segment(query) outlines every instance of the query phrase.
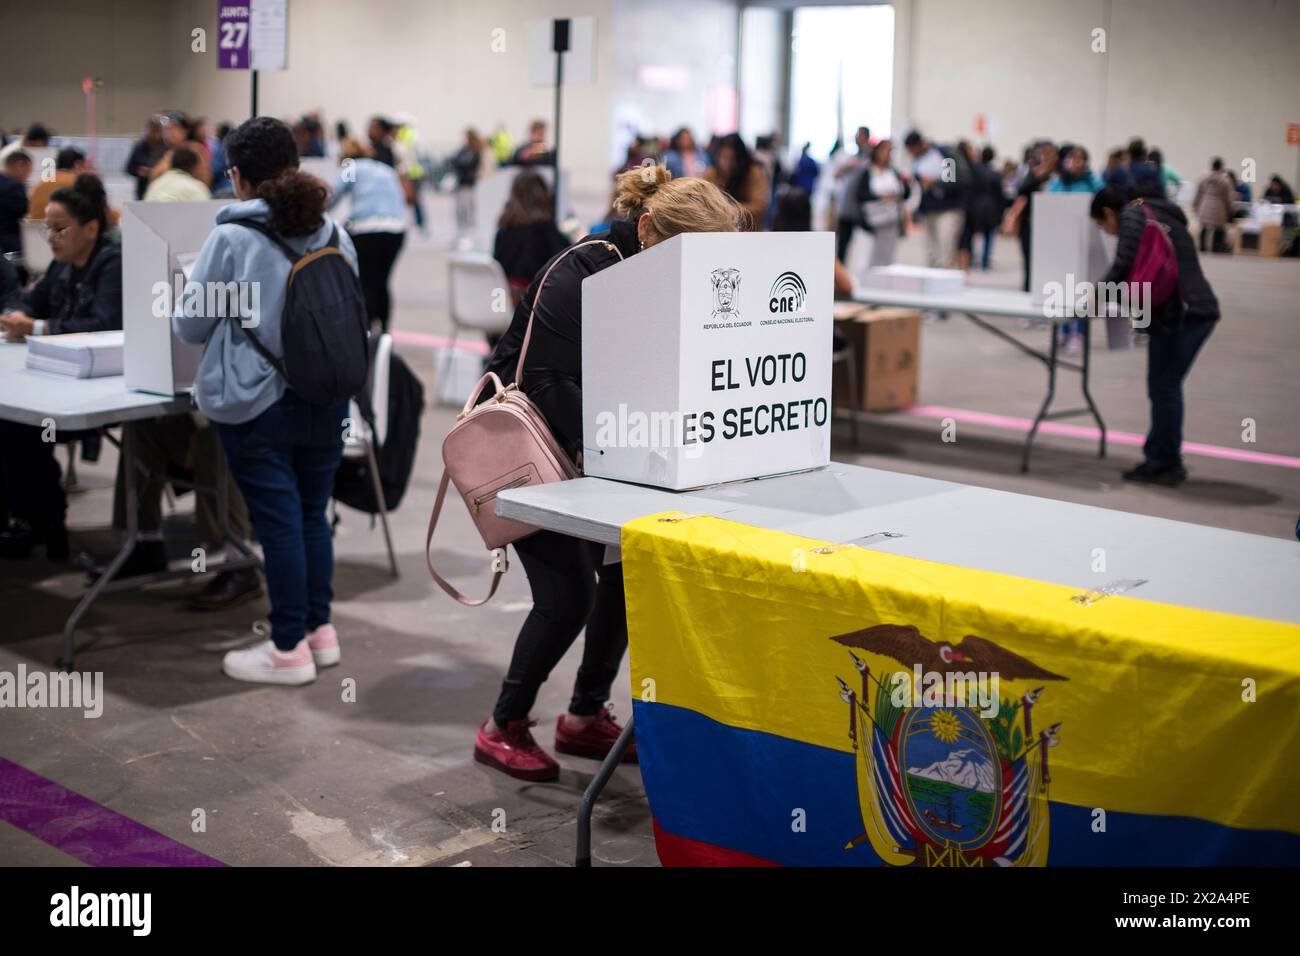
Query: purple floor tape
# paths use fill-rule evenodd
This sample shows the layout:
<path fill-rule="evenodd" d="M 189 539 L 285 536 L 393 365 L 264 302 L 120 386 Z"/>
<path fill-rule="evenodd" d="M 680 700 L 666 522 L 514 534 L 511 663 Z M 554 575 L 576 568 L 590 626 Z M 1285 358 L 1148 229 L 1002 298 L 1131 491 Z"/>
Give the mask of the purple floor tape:
<path fill-rule="evenodd" d="M 10 761 L 0 758 L 0 819 L 75 858 L 91 866 L 225 866 L 221 862 L 174 840 Z"/>

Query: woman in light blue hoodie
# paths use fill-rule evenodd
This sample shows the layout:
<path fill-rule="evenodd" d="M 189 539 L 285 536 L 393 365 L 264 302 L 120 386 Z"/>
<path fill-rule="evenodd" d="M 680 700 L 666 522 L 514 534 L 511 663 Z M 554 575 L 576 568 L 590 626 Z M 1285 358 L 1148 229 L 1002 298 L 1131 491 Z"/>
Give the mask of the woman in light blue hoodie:
<path fill-rule="evenodd" d="M 193 392 L 200 411 L 217 424 L 232 473 L 244 497 L 262 545 L 270 603 L 271 638 L 251 648 L 228 652 L 223 661 L 224 672 L 237 679 L 280 684 L 303 684 L 315 680 L 317 669 L 339 661 L 339 642 L 331 621 L 333 554 L 326 509 L 342 451 L 346 400 L 327 406 L 310 404 L 291 390 L 273 366 L 259 352 L 244 329 L 251 328 L 269 353 L 282 360 L 281 319 L 292 262 L 265 234 L 237 223 L 249 219 L 269 228 L 300 255 L 326 246 L 337 231 L 338 245 L 355 271 L 357 255 L 345 231 L 325 215 L 328 190 L 322 182 L 299 171 L 297 149 L 289 128 L 279 120 L 257 116 L 228 134 L 225 145 L 236 202 L 218 212 L 216 226 L 203 247 L 172 319 L 174 331 L 183 341 L 205 345 Z M 212 289 L 230 297 L 231 306 L 207 315 Z"/>
<path fill-rule="evenodd" d="M 368 317 L 387 331 L 391 319 L 390 273 L 403 245 L 407 221 L 407 204 L 398 173 L 390 166 L 371 158 L 368 148 L 354 139 L 346 139 L 342 145 L 340 154 L 341 170 L 335 181 L 330 208 L 334 208 L 345 195 L 351 198 L 351 207 L 347 227 L 356 250 L 359 271 Z"/>

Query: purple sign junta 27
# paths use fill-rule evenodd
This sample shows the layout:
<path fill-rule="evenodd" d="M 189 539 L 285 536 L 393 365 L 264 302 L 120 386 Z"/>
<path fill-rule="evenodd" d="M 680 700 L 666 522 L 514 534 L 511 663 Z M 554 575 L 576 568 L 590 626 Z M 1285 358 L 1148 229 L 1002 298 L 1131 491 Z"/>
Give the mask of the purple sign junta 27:
<path fill-rule="evenodd" d="M 218 68 L 223 69 L 248 69 L 250 65 L 250 43 L 249 38 L 250 16 L 250 5 L 248 1 L 236 2 L 229 0 L 218 0 Z"/>

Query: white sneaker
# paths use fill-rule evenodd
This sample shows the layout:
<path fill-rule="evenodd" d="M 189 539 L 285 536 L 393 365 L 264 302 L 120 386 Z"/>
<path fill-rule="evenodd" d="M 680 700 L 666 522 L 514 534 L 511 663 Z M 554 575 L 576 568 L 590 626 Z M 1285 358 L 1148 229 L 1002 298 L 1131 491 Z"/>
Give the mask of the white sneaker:
<path fill-rule="evenodd" d="M 316 667 L 321 668 L 337 665 L 340 661 L 341 654 L 337 632 L 332 624 L 327 623 L 308 633 L 307 639 Z"/>
<path fill-rule="evenodd" d="M 286 685 L 302 685 L 313 682 L 318 674 L 306 638 L 288 652 L 278 650 L 271 640 L 267 639 L 249 648 L 229 651 L 224 657 L 222 668 L 226 675 L 237 680 Z"/>

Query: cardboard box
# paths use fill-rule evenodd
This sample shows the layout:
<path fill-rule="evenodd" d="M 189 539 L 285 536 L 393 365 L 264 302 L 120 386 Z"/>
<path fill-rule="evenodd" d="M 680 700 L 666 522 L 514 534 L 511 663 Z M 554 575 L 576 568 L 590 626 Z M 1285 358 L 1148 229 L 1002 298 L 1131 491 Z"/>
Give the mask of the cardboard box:
<path fill-rule="evenodd" d="M 837 322 L 837 327 L 853 347 L 860 399 L 860 409 L 864 411 L 893 411 L 908 408 L 918 401 L 920 313 L 914 310 L 899 308 L 864 309 Z M 833 403 L 836 408 L 852 410 L 848 389 L 848 375 L 843 363 L 834 363 Z"/>
<path fill-rule="evenodd" d="M 823 467 L 829 462 L 834 240 L 832 233 L 711 233 L 679 235 L 587 278 L 583 283 L 583 402 L 585 474 L 677 490 Z"/>
<path fill-rule="evenodd" d="M 214 200 L 188 203 L 134 202 L 124 204 L 121 221 L 123 284 L 123 327 L 125 334 L 124 375 L 127 388 L 171 396 L 192 386 L 203 347 L 182 342 L 172 334 L 170 311 L 177 287 L 183 288 L 182 263 L 177 260 L 197 255 L 215 224 L 216 212 L 231 200 Z"/>
<path fill-rule="evenodd" d="M 1282 225 L 1278 223 L 1261 223 L 1257 230 L 1238 229 L 1236 233 L 1236 247 L 1234 251 L 1238 254 L 1265 257 L 1277 257 L 1281 255 L 1282 241 Z"/>

